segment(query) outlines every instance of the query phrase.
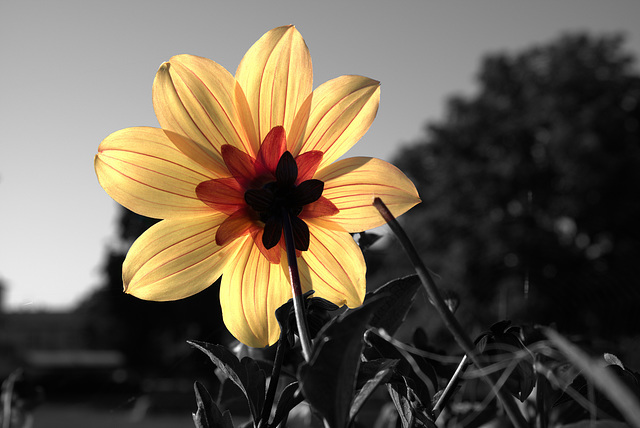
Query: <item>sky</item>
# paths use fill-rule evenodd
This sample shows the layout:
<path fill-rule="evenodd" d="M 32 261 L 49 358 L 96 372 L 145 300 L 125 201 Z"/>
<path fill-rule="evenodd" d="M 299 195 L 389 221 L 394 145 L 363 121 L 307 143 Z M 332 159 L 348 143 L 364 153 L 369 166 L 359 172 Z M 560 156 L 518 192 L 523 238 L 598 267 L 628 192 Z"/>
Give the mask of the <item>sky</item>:
<path fill-rule="evenodd" d="M 454 94 L 471 94 L 481 58 L 488 53 L 514 51 L 551 40 L 568 31 L 586 30 L 596 33 L 626 32 L 628 39 L 626 47 L 640 57 L 640 3 L 636 0 L 499 0 L 383 1 L 373 0 L 321 1 L 109 0 L 0 0 L 0 281 L 6 286 L 5 305 L 11 310 L 70 309 L 101 284 L 105 255 L 115 242 L 118 206 L 98 185 L 92 162 L 100 142 L 111 133 L 130 126 L 158 126 L 151 102 L 151 85 L 159 65 L 175 54 L 187 53 L 211 58 L 233 73 L 245 52 L 263 33 L 277 26 L 293 24 L 300 30 L 311 52 L 314 69 L 314 86 L 343 74 L 359 74 L 381 81 L 381 102 L 377 118 L 366 135 L 347 156 L 375 156 L 390 161 L 399 148 L 423 136 L 424 123 L 442 118 L 445 99 Z"/>

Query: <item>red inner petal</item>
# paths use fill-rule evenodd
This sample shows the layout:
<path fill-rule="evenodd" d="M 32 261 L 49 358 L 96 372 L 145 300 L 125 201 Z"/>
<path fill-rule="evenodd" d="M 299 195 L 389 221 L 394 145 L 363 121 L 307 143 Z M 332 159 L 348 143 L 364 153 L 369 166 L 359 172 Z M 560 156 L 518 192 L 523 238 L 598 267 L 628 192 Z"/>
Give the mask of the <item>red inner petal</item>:
<path fill-rule="evenodd" d="M 297 184 L 307 180 L 312 179 L 321 161 L 323 156 L 323 152 L 319 151 L 310 151 L 304 153 L 300 155 L 295 159 L 298 167 L 298 177 L 296 183 Z"/>
<path fill-rule="evenodd" d="M 251 219 L 251 213 L 249 212 L 249 208 L 245 207 L 238 210 L 227 218 L 220 226 L 217 231 L 215 237 L 217 245 L 222 246 L 241 236 L 248 234 L 254 227 L 253 221 Z"/>
<path fill-rule="evenodd" d="M 221 179 L 215 179 L 202 182 L 196 186 L 195 192 L 197 197 L 205 204 L 225 214 L 232 214 L 247 205 L 244 199 L 244 190 L 235 178 L 223 178 Z"/>
<path fill-rule="evenodd" d="M 264 231 L 263 228 L 254 228 L 251 233 L 255 244 L 261 252 L 270 263 L 276 264 L 280 263 L 281 252 L 281 248 L 284 248 L 284 242 L 282 237 L 279 244 L 268 250 L 265 247 L 262 241 Z"/>
<path fill-rule="evenodd" d="M 240 184 L 244 189 L 249 188 L 258 175 L 256 168 L 256 161 L 248 154 L 230 145 L 224 145 L 221 150 L 223 159 L 230 173 Z"/>
<path fill-rule="evenodd" d="M 284 128 L 281 126 L 275 126 L 266 136 L 259 150 L 257 157 L 258 163 L 268 172 L 275 175 L 276 168 L 282 155 L 286 150 L 286 134 Z"/>
<path fill-rule="evenodd" d="M 297 216 L 301 219 L 306 219 L 330 216 L 337 214 L 339 210 L 332 202 L 325 197 L 321 196 L 318 200 L 314 202 L 304 206 L 302 212 Z"/>

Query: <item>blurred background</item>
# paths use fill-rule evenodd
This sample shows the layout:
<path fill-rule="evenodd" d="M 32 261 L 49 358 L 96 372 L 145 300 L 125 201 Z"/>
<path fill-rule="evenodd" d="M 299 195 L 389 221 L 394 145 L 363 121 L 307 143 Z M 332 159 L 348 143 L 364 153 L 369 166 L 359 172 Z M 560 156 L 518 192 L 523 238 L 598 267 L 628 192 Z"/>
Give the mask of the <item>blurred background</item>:
<path fill-rule="evenodd" d="M 302 33 L 313 56 L 315 85 L 343 74 L 361 74 L 382 81 L 381 107 L 373 127 L 347 156 L 366 155 L 392 161 L 413 179 L 424 202 L 400 219 L 442 287 L 460 300 L 458 315 L 474 336 L 503 318 L 521 324 L 550 324 L 592 345 L 620 353 L 631 367 L 639 370 L 640 238 L 640 93 L 638 3 L 567 0 L 560 2 L 364 1 L 308 3 L 288 1 L 260 2 L 70 1 L 3 0 L 0 4 L 0 124 L 3 130 L 0 157 L 0 376 L 5 379 L 19 367 L 25 371 L 15 382 L 28 409 L 35 406 L 34 427 L 85 426 L 88 417 L 94 426 L 192 426 L 193 380 L 213 378 L 212 365 L 186 344 L 187 338 L 227 344 L 232 340 L 221 321 L 217 284 L 190 299 L 168 303 L 144 302 L 122 293 L 121 265 L 129 245 L 154 222 L 123 210 L 97 185 L 92 160 L 100 141 L 110 133 L 129 126 L 157 126 L 151 103 L 151 85 L 158 66 L 175 54 L 188 53 L 209 57 L 233 72 L 245 52 L 266 30 L 293 22 Z M 413 271 L 393 238 L 381 227 L 384 238 L 364 252 L 369 263 L 369 288 Z M 420 294 L 409 324 L 428 326 L 429 339 L 446 347 L 450 340 Z"/>

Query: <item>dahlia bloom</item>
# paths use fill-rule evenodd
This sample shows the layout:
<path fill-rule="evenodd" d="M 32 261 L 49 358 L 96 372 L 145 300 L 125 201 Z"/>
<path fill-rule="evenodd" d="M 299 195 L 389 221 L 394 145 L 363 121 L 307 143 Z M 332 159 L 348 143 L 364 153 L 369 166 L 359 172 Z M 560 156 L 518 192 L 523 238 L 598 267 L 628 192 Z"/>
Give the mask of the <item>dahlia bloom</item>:
<path fill-rule="evenodd" d="M 177 55 L 159 67 L 153 86 L 153 105 L 161 128 L 135 127 L 112 133 L 101 143 L 94 161 L 98 180 L 107 193 L 120 204 L 141 215 L 162 219 L 139 237 L 130 248 L 123 266 L 124 291 L 142 299 L 161 301 L 182 299 L 201 291 L 222 276 L 220 298 L 225 325 L 236 338 L 249 346 L 262 347 L 276 343 L 280 334 L 274 311 L 292 297 L 282 227 L 284 215 L 291 219 L 303 293 L 313 288 L 316 295 L 339 305 L 359 306 L 364 299 L 366 267 L 360 249 L 349 234 L 381 226 L 384 222 L 372 204 L 374 197 L 382 198 L 396 217 L 420 202 L 415 187 L 405 175 L 389 163 L 377 159 L 362 157 L 337 160 L 366 133 L 376 114 L 379 102 L 379 82 L 360 76 L 343 76 L 327 82 L 312 91 L 312 70 L 310 54 L 299 32 L 291 25 L 270 30 L 247 51 L 234 76 L 212 60 L 190 55 Z"/>

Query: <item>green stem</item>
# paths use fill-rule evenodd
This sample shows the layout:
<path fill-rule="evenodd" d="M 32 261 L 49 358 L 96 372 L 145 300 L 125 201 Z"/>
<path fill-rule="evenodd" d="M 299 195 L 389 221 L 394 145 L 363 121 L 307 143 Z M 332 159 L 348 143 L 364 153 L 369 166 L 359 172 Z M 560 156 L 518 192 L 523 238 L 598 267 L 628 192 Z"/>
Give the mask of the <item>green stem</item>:
<path fill-rule="evenodd" d="M 483 365 L 477 355 L 473 343 L 448 307 L 441 295 L 431 275 L 421 259 L 411 241 L 395 218 L 381 199 L 376 197 L 373 204 L 396 235 L 413 265 L 432 303 L 438 312 L 444 323 L 458 344 L 475 366 L 482 369 Z M 514 426 L 518 428 L 527 428 L 528 424 L 521 413 L 512 397 L 499 388 L 490 376 L 483 376 L 503 405 L 509 418 Z"/>
<path fill-rule="evenodd" d="M 301 343 L 303 356 L 307 364 L 310 360 L 311 352 L 311 342 L 309 338 L 309 333 L 304 302 L 303 297 L 298 267 L 295 247 L 290 217 L 288 212 L 284 208 L 282 212 L 283 220 L 283 227 L 286 251 L 288 262 L 291 286 L 292 288 L 294 310 L 298 332 Z"/>

